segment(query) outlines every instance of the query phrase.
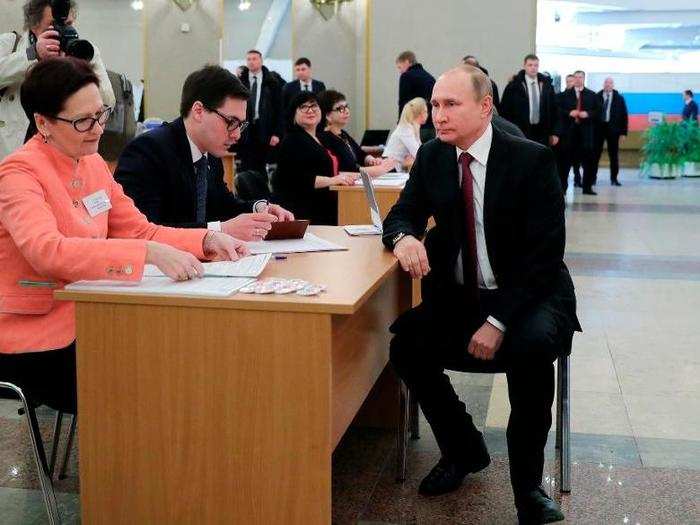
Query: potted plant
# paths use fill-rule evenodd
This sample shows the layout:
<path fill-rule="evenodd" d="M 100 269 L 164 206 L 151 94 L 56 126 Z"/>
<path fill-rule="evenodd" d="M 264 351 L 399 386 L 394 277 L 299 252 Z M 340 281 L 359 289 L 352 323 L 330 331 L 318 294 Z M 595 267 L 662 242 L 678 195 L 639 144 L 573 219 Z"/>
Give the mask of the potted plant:
<path fill-rule="evenodd" d="M 642 172 L 652 178 L 676 178 L 680 176 L 683 163 L 683 131 L 680 124 L 663 121 L 658 124 L 647 129 L 644 135 L 645 143 L 642 148 L 643 155 Z"/>
<path fill-rule="evenodd" d="M 683 175 L 687 177 L 700 177 L 700 126 L 696 120 L 694 121 L 687 121 L 683 123 L 685 130 L 684 165 Z"/>

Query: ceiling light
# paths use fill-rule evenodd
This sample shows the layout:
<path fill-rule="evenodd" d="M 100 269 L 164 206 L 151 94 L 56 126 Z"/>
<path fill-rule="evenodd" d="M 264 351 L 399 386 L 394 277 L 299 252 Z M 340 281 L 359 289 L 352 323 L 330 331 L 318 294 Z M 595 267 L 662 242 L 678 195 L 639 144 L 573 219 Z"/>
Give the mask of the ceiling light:
<path fill-rule="evenodd" d="M 248 10 L 251 6 L 251 2 L 248 0 L 241 0 L 238 6 L 238 9 L 242 11 Z"/>
<path fill-rule="evenodd" d="M 131 8 L 134 10 L 138 11 L 143 10 L 144 4 L 142 0 L 133 0 L 131 3 Z"/>

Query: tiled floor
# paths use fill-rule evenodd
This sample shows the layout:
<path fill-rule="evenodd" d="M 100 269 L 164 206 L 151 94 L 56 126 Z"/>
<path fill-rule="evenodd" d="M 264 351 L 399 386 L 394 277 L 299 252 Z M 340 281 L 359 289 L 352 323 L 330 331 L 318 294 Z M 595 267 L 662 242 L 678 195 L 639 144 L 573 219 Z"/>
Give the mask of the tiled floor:
<path fill-rule="evenodd" d="M 558 467 L 554 464 L 553 433 L 548 446 L 545 484 L 562 504 L 569 524 L 700 524 L 700 322 L 700 180 L 651 181 L 642 179 L 632 170 L 622 173 L 622 188 L 608 187 L 605 172 L 601 171 L 597 198 L 568 191 L 567 259 L 576 283 L 580 316 L 585 332 L 575 338 L 572 360 L 572 494 L 559 497 Z M 422 438 L 409 444 L 408 479 L 402 485 L 394 482 L 394 435 L 388 431 L 351 428 L 334 454 L 333 501 L 334 524 L 514 524 L 516 520 L 508 478 L 505 426 L 509 409 L 504 376 L 453 374 L 454 381 L 484 432 L 494 461 L 488 469 L 467 479 L 462 489 L 448 496 L 429 499 L 416 495 L 417 484 L 438 459 L 438 449 L 425 420 L 421 421 Z M 37 524 L 46 522 L 23 421 L 17 417 L 10 403 L 0 401 L 0 524 Z M 79 522 L 77 466 L 73 457 L 68 480 L 56 484 L 65 524 Z M 45 413 L 46 437 L 50 436 L 50 413 Z"/>

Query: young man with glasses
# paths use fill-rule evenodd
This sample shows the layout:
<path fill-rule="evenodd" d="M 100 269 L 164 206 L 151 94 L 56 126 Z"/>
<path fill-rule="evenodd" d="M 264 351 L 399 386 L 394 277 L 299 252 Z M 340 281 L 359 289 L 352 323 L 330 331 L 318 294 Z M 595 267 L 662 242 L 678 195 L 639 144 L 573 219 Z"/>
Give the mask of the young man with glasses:
<path fill-rule="evenodd" d="M 271 223 L 280 220 L 293 220 L 293 215 L 279 206 L 262 200 L 253 202 L 240 199 L 231 193 L 224 183 L 224 169 L 220 159 L 239 139 L 246 126 L 246 106 L 249 95 L 248 91 L 232 73 L 218 66 L 206 66 L 189 75 L 183 87 L 180 112 L 181 117 L 156 129 L 136 137 L 125 149 L 119 159 L 115 177 L 140 210 L 154 223 L 177 227 L 206 227 L 212 230 L 219 230 L 241 240 L 262 240 L 271 228 Z"/>

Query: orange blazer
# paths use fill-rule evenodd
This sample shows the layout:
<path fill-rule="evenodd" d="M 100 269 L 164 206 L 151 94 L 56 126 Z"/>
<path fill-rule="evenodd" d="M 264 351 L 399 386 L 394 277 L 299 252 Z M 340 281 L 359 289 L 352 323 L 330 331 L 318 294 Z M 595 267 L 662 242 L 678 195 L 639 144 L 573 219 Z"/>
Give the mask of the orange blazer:
<path fill-rule="evenodd" d="M 206 229 L 176 229 L 150 224 L 114 180 L 104 160 L 97 154 L 84 157 L 78 161 L 66 156 L 37 136 L 0 163 L 0 353 L 18 353 L 58 349 L 69 345 L 75 338 L 74 303 L 53 300 L 53 291 L 75 281 L 100 279 L 137 281 L 142 278 L 148 240 L 165 243 L 204 259 L 202 244 Z M 82 199 L 104 189 L 110 200 L 112 208 L 93 217 L 89 213 Z"/>

